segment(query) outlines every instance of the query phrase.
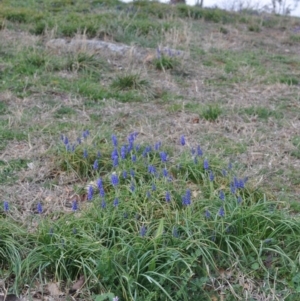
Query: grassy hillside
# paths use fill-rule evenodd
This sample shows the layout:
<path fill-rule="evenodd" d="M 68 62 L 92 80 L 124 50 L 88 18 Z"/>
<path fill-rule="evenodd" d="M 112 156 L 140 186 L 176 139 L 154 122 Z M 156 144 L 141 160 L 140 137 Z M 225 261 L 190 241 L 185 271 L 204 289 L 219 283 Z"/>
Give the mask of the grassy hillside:
<path fill-rule="evenodd" d="M 300 238 L 300 117 L 300 19 L 264 14 L 249 10 L 238 13 L 180 5 L 174 6 L 154 2 L 138 1 L 126 4 L 118 1 L 86 0 L 43 1 L 33 0 L 1 0 L 0 8 L 0 294 L 17 294 L 25 300 L 120 300 L 176 301 L 221 300 L 300 300 L 299 248 Z"/>

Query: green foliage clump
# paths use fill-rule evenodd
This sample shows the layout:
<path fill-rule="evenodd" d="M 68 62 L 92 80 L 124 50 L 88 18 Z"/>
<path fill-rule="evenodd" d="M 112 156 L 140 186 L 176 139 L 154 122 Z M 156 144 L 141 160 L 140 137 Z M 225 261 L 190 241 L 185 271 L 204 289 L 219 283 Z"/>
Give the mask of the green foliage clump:
<path fill-rule="evenodd" d="M 202 109 L 202 112 L 200 114 L 201 117 L 209 121 L 216 121 L 221 114 L 222 114 L 222 110 L 219 105 L 215 104 L 217 105 L 209 105 Z"/>
<path fill-rule="evenodd" d="M 148 84 L 147 80 L 141 78 L 140 74 L 133 73 L 131 74 L 120 75 L 115 79 L 114 79 L 111 85 L 111 87 L 117 90 L 122 90 L 120 91 L 135 89 L 133 90 L 143 89 L 143 88 L 148 86 Z"/>
<path fill-rule="evenodd" d="M 205 155 L 199 145 L 187 151 L 184 137 L 180 138 L 181 150 L 178 156 L 158 142 L 155 146 L 136 144 L 137 133 L 133 133 L 122 143 L 113 135 L 111 144 L 103 137 L 99 139 L 90 137 L 89 131 L 85 131 L 75 143 L 63 135 L 58 151 L 58 164 L 56 168 L 80 175 L 90 181 L 81 193 L 87 193 L 87 202 L 72 201 L 72 209 L 69 214 L 55 212 L 55 218 L 47 218 L 40 208 L 37 230 L 29 234 L 21 226 L 18 230 L 10 217 L 12 208 L 4 207 L 1 218 L 6 220 L 1 229 L 0 258 L 7 275 L 13 275 L 18 285 L 33 284 L 36 278 L 42 279 L 47 275 L 58 280 L 76 279 L 80 275 L 85 275 L 86 285 L 100 298 L 118 296 L 124 300 L 199 300 L 200 293 L 204 300 L 209 300 L 210 291 L 205 288 L 212 285 L 211 279 L 217 276 L 220 269 L 252 275 L 257 280 L 267 277 L 287 280 L 291 291 L 298 288 L 297 272 L 299 263 L 297 258 L 299 249 L 300 225 L 299 219 L 289 216 L 280 203 L 272 200 L 249 184 L 246 178 L 237 177 L 231 165 L 222 169 L 220 161 Z"/>

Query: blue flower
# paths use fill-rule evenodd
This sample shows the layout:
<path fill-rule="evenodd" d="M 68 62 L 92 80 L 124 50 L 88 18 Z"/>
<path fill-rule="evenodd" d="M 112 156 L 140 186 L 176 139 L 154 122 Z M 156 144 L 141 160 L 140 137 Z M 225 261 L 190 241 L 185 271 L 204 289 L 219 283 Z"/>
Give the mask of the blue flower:
<path fill-rule="evenodd" d="M 223 191 L 221 189 L 219 193 L 219 197 L 223 202 L 225 199 L 225 195 Z"/>
<path fill-rule="evenodd" d="M 66 146 L 67 145 L 69 144 L 69 140 L 68 140 L 67 136 L 65 136 L 63 142 Z"/>
<path fill-rule="evenodd" d="M 106 203 L 104 199 L 103 199 L 101 203 L 101 206 L 104 210 L 106 207 Z"/>
<path fill-rule="evenodd" d="M 171 197 L 170 192 L 167 191 L 165 196 L 166 202 L 170 202 L 171 201 Z"/>
<path fill-rule="evenodd" d="M 89 133 L 90 135 L 89 130 L 85 130 L 87 131 L 84 131 L 82 135 L 85 140 L 89 135 Z"/>
<path fill-rule="evenodd" d="M 128 178 L 127 177 L 127 171 L 125 169 L 122 174 L 124 179 Z"/>
<path fill-rule="evenodd" d="M 85 149 L 83 153 L 83 158 L 87 159 L 86 158 L 88 157 L 88 153 L 86 149 Z"/>
<path fill-rule="evenodd" d="M 210 214 L 209 210 L 205 210 L 205 215 L 204 213 L 205 217 L 205 218 L 209 219 L 211 216 L 211 212 Z"/>
<path fill-rule="evenodd" d="M 147 191 L 146 196 L 148 198 L 152 197 L 151 196 L 151 195 L 150 191 Z"/>
<path fill-rule="evenodd" d="M 224 217 L 225 216 L 225 212 L 223 207 L 220 207 L 220 208 L 218 213 L 220 217 Z"/>
<path fill-rule="evenodd" d="M 106 196 L 105 195 L 105 192 L 103 187 L 100 187 L 99 191 L 99 195 L 102 197 Z"/>
<path fill-rule="evenodd" d="M 113 206 L 116 207 L 119 205 L 119 201 L 118 198 L 115 198 L 114 203 L 113 201 Z"/>
<path fill-rule="evenodd" d="M 100 158 L 101 156 L 101 154 L 99 150 L 97 153 L 97 158 Z"/>
<path fill-rule="evenodd" d="M 135 191 L 135 187 L 134 183 L 131 183 L 130 188 L 130 189 L 133 193 Z"/>
<path fill-rule="evenodd" d="M 233 183 L 236 189 L 243 189 L 245 186 L 244 180 L 243 179 L 239 179 L 236 177 L 234 177 Z"/>
<path fill-rule="evenodd" d="M 243 179 L 239 179 L 239 185 L 238 183 L 239 187 L 237 187 L 241 189 L 245 188 L 245 183 Z"/>
<path fill-rule="evenodd" d="M 182 204 L 185 206 L 187 206 L 191 204 L 191 193 L 190 189 L 187 189 L 185 194 L 186 195 L 182 196 Z"/>
<path fill-rule="evenodd" d="M 156 185 L 154 184 L 152 184 L 152 191 L 156 191 Z"/>
<path fill-rule="evenodd" d="M 119 162 L 118 164 L 118 157 L 114 157 L 113 162 L 113 167 L 114 167 L 118 166 Z"/>
<path fill-rule="evenodd" d="M 99 166 L 97 158 L 94 162 L 93 167 L 94 170 L 97 170 Z"/>
<path fill-rule="evenodd" d="M 92 200 L 94 192 L 93 186 L 91 184 L 88 188 L 88 191 L 87 200 L 90 200 L 88 201 Z"/>
<path fill-rule="evenodd" d="M 115 147 L 114 149 L 111 153 L 111 159 L 114 160 L 114 159 L 119 157 L 118 151 Z"/>
<path fill-rule="evenodd" d="M 126 157 L 127 152 L 127 148 L 126 145 L 124 145 L 121 147 L 120 154 L 122 159 L 124 160 Z"/>
<path fill-rule="evenodd" d="M 186 191 L 186 195 L 190 200 L 191 196 L 191 191 L 192 190 L 188 189 Z"/>
<path fill-rule="evenodd" d="M 145 237 L 145 236 L 147 232 L 147 229 L 144 224 L 140 229 L 140 235 L 141 237 Z"/>
<path fill-rule="evenodd" d="M 73 212 L 77 211 L 78 207 L 77 205 L 77 201 L 75 200 L 73 200 L 72 205 L 72 211 L 75 211 Z"/>
<path fill-rule="evenodd" d="M 212 171 L 210 171 L 209 176 L 210 181 L 214 181 L 214 175 Z"/>
<path fill-rule="evenodd" d="M 154 148 L 157 152 L 160 148 L 162 144 L 161 142 L 157 142 L 154 147 Z"/>
<path fill-rule="evenodd" d="M 198 144 L 197 149 L 197 155 L 201 157 L 203 154 L 203 152 L 200 146 Z"/>
<path fill-rule="evenodd" d="M 42 214 L 43 212 L 42 204 L 39 202 L 37 205 L 37 210 L 39 214 Z"/>
<path fill-rule="evenodd" d="M 136 155 L 134 153 L 131 157 L 132 162 L 136 162 Z"/>
<path fill-rule="evenodd" d="M 232 194 L 235 194 L 236 193 L 236 189 L 234 184 L 232 181 L 230 184 L 230 190 Z"/>
<path fill-rule="evenodd" d="M 151 146 L 146 146 L 144 150 L 142 155 L 144 156 L 142 157 L 146 157 L 148 153 L 152 151 L 152 150 Z"/>
<path fill-rule="evenodd" d="M 160 157 L 162 162 L 167 162 L 168 156 L 167 157 L 167 153 L 163 152 L 160 152 Z"/>
<path fill-rule="evenodd" d="M 101 178 L 97 179 L 97 186 L 99 190 L 102 188 L 103 188 L 103 182 Z"/>
<path fill-rule="evenodd" d="M 191 151 L 192 156 L 195 155 L 196 152 L 195 147 L 194 149 L 192 146 Z"/>
<path fill-rule="evenodd" d="M 209 168 L 209 164 L 207 159 L 204 159 L 203 166 L 205 170 L 208 170 Z"/>
<path fill-rule="evenodd" d="M 116 148 L 118 145 L 117 137 L 113 134 L 111 137 L 112 139 L 113 146 Z"/>
<path fill-rule="evenodd" d="M 9 205 L 7 201 L 4 201 L 3 208 L 4 206 L 4 211 L 7 212 L 9 211 Z"/>
<path fill-rule="evenodd" d="M 119 184 L 119 180 L 117 174 L 113 173 L 111 176 L 111 182 L 114 187 L 115 187 Z"/>
<path fill-rule="evenodd" d="M 155 174 L 156 173 L 156 169 L 153 165 L 149 165 L 148 168 L 148 172 L 152 174 Z"/>
<path fill-rule="evenodd" d="M 233 169 L 232 168 L 232 164 L 233 163 L 229 162 L 228 167 L 229 170 Z"/>
<path fill-rule="evenodd" d="M 164 177 L 168 177 L 168 172 L 166 168 L 164 168 L 163 171 L 163 175 Z"/>
<path fill-rule="evenodd" d="M 134 142 L 138 134 L 137 132 L 132 132 L 134 133 L 129 134 L 128 139 L 129 144 Z"/>
<path fill-rule="evenodd" d="M 81 144 L 81 138 L 77 138 L 78 145 L 79 144 Z"/>
<path fill-rule="evenodd" d="M 222 175 L 225 177 L 227 175 L 227 171 L 224 169 L 222 169 Z"/>
<path fill-rule="evenodd" d="M 130 172 L 131 177 L 135 177 L 135 173 L 133 169 L 131 169 Z"/>
<path fill-rule="evenodd" d="M 185 138 L 183 134 L 180 138 L 180 143 L 183 147 L 186 143 Z"/>

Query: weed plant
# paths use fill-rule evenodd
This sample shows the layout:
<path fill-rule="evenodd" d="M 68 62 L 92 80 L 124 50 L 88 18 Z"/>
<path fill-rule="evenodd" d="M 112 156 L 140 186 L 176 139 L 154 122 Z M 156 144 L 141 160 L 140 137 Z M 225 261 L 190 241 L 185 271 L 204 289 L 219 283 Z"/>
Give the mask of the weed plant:
<path fill-rule="evenodd" d="M 202 110 L 200 114 L 201 117 L 209 121 L 216 121 L 221 114 L 222 112 L 222 110 L 219 105 L 209 105 L 202 109 Z"/>
<path fill-rule="evenodd" d="M 146 79 L 141 79 L 139 74 L 126 74 L 124 75 L 117 76 L 117 78 L 112 82 L 111 87 L 117 90 L 128 90 L 135 89 L 133 90 L 143 89 L 143 88 L 148 86 L 149 85 Z"/>
<path fill-rule="evenodd" d="M 162 48 L 164 49 L 157 48 L 156 53 L 156 57 L 153 61 L 153 63 L 156 69 L 159 70 L 170 70 L 174 69 L 179 66 L 179 63 L 178 56 L 180 56 L 181 52 L 179 51 L 175 51 L 171 49 L 167 48 Z"/>
<path fill-rule="evenodd" d="M 18 285 L 34 284 L 35 279 L 53 278 L 57 280 L 73 280 L 84 274 L 89 290 L 101 299 L 101 294 L 112 299 L 112 293 L 121 300 L 199 300 L 200 294 L 203 300 L 209 300 L 210 291 L 206 289 L 222 269 L 231 271 L 235 278 L 240 273 L 250 274 L 258 281 L 264 278 L 277 279 L 290 283 L 289 290 L 299 289 L 297 281 L 298 274 L 300 225 L 298 218 L 291 217 L 281 203 L 270 200 L 263 193 L 252 188 L 247 178 L 238 177 L 230 164 L 222 169 L 220 162 L 204 153 L 199 145 L 189 149 L 184 136 L 179 138 L 178 155 L 158 142 L 154 145 L 138 145 L 136 133 L 130 134 L 126 142 L 120 143 L 114 134 L 111 142 L 97 141 L 90 137 L 89 131 L 85 131 L 76 141 L 71 141 L 63 134 L 58 149 L 58 168 L 77 174 L 83 180 L 89 179 L 83 193 L 87 195 L 87 202 L 73 201 L 71 214 L 45 215 L 42 202 L 37 204 L 37 230 L 29 235 L 23 227 L 17 228 L 11 217 L 9 202 L 5 202 L 3 208 L 0 252 L 2 267 L 7 275 L 14 276 Z"/>

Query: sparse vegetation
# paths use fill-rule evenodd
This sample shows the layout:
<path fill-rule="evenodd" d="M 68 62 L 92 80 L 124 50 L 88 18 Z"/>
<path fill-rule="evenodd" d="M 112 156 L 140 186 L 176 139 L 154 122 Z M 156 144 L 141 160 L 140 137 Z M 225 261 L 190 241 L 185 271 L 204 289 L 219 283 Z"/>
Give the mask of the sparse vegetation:
<path fill-rule="evenodd" d="M 54 299 L 66 294 L 65 300 L 155 301 L 210 300 L 299 300 L 299 243 L 300 231 L 299 208 L 299 72 L 298 35 L 299 19 L 258 13 L 249 9 L 239 13 L 222 10 L 142 1 L 123 3 L 116 0 L 75 1 L 71 0 L 56 1 L 4 0 L 0 2 L 0 205 L 0 293 L 9 293 L 37 299 L 49 294 Z M 104 49 L 90 42 L 102 40 L 107 43 Z"/>
<path fill-rule="evenodd" d="M 211 104 L 206 107 L 202 109 L 201 114 L 200 112 L 201 117 L 209 121 L 213 121 L 217 120 L 220 115 L 221 115 L 222 111 L 219 105 L 218 104 L 212 105 Z"/>

